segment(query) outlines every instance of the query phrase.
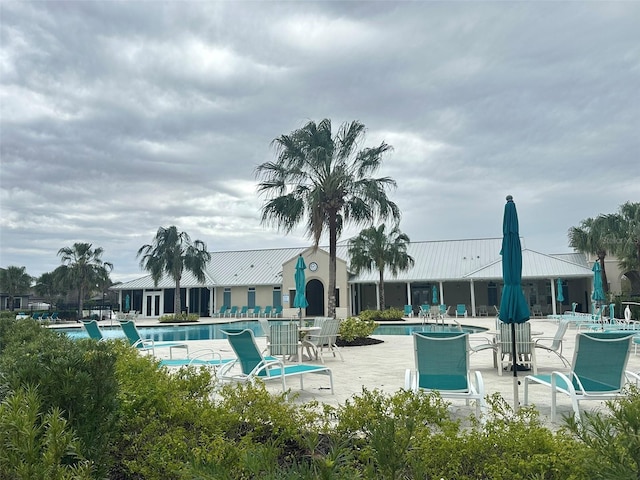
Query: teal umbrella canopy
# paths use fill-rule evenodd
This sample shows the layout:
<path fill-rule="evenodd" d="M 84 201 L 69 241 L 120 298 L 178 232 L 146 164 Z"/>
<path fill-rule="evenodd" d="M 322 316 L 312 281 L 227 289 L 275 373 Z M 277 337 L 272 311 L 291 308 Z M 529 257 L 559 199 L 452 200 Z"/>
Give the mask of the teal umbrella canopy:
<path fill-rule="evenodd" d="M 299 255 L 296 265 L 294 277 L 295 279 L 296 292 L 294 302 L 293 304 L 294 308 L 306 308 L 308 305 L 305 292 L 306 286 L 306 277 L 305 275 L 306 265 L 302 256 L 303 255 Z"/>
<path fill-rule="evenodd" d="M 437 288 L 434 284 L 432 287 L 432 303 L 433 305 L 437 305 L 438 303 L 438 295 Z"/>
<path fill-rule="evenodd" d="M 130 296 L 128 293 L 125 298 L 125 306 L 124 310 L 128 312 L 130 309 Z"/>
<path fill-rule="evenodd" d="M 563 301 L 564 303 L 564 297 L 563 293 L 562 280 L 563 279 L 559 278 L 557 280 L 557 301 L 562 303 Z"/>
<path fill-rule="evenodd" d="M 600 263 L 596 260 L 593 265 L 592 270 L 594 273 L 593 283 L 594 281 L 594 287 L 592 295 L 592 300 L 599 304 L 606 300 L 605 294 L 603 288 L 601 270 Z"/>
<path fill-rule="evenodd" d="M 521 287 L 522 267 L 522 250 L 519 233 L 519 227 L 517 211 L 511 195 L 508 195 L 505 207 L 503 221 L 503 239 L 501 252 L 504 286 L 500 303 L 499 318 L 503 323 L 523 323 L 530 318 L 530 311 Z"/>

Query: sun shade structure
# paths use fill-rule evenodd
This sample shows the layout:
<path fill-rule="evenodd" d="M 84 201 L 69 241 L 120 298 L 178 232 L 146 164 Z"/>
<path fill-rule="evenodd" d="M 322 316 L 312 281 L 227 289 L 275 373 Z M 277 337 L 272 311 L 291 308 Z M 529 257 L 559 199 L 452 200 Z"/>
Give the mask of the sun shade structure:
<path fill-rule="evenodd" d="M 503 219 L 503 237 L 501 253 L 504 286 L 502 294 L 499 311 L 499 318 L 503 323 L 512 324 L 512 342 L 514 405 L 514 410 L 519 409 L 517 371 L 517 354 L 515 324 L 527 321 L 530 317 L 530 311 L 522 290 L 521 282 L 522 274 L 522 250 L 519 232 L 519 225 L 516 207 L 512 195 L 507 195 Z"/>
<path fill-rule="evenodd" d="M 306 308 L 308 305 L 305 292 L 306 286 L 306 274 L 305 276 L 306 265 L 303 257 L 299 254 L 294 275 L 296 290 L 293 306 L 294 308 L 298 308 L 298 315 L 300 322 L 300 326 L 302 326 L 302 308 Z"/>

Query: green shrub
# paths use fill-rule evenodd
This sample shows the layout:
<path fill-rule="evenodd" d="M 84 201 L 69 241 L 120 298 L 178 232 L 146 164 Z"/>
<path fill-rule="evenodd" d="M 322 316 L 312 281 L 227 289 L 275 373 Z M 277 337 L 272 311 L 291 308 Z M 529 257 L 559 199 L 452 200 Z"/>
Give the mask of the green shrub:
<path fill-rule="evenodd" d="M 592 457 L 586 461 L 584 466 L 590 478 L 597 479 L 640 479 L 640 392 L 636 386 L 630 386 L 627 391 L 627 395 L 606 403 L 607 411 L 583 412 L 583 418 L 581 423 L 577 423 L 572 415 L 566 419 L 567 430 L 592 450 Z"/>
<path fill-rule="evenodd" d="M 0 320 L 0 374 L 4 387 L 0 394 L 10 394 L 30 385 L 36 385 L 42 404 L 50 408 L 58 408 L 78 437 L 79 453 L 94 464 L 98 475 L 106 475 L 111 457 L 111 446 L 117 434 L 118 407 L 116 397 L 118 387 L 115 376 L 115 356 L 112 342 L 96 342 L 88 339 L 72 341 L 68 336 L 42 326 L 33 320 Z"/>
<path fill-rule="evenodd" d="M 197 322 L 199 319 L 199 315 L 191 313 L 192 314 L 181 313 L 183 314 L 169 314 L 159 317 L 158 321 L 161 323 L 186 322 Z"/>
<path fill-rule="evenodd" d="M 40 398 L 35 387 L 20 388 L 6 398 L 0 405 L 0 478 L 8 480 L 13 479 L 35 480 L 66 479 L 72 480 L 92 479 L 90 462 L 84 460 L 78 452 L 79 448 L 74 433 L 70 428 L 59 407 L 51 407 L 45 412 Z"/>
<path fill-rule="evenodd" d="M 366 321 L 395 321 L 402 320 L 404 312 L 400 309 L 394 308 L 388 308 L 390 309 L 379 311 L 381 310 L 365 310 L 361 311 L 358 315 L 359 318 Z"/>
<path fill-rule="evenodd" d="M 339 335 L 341 339 L 348 342 L 352 341 L 356 338 L 366 338 L 372 334 L 378 326 L 378 324 L 372 320 L 364 320 L 358 317 L 349 317 L 340 322 Z"/>

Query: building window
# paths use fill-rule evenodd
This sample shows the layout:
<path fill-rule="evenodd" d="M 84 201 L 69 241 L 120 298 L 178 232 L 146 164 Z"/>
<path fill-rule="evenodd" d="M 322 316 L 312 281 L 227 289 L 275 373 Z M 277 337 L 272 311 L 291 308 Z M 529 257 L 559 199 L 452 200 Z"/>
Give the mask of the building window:
<path fill-rule="evenodd" d="M 250 287 L 248 288 L 247 299 L 247 305 L 249 309 L 251 309 L 255 308 L 256 304 L 255 303 L 256 295 L 256 291 L 255 287 Z"/>
<path fill-rule="evenodd" d="M 281 287 L 279 286 L 274 286 L 273 291 L 273 298 L 272 303 L 273 307 L 281 307 L 282 305 L 282 298 Z"/>
<path fill-rule="evenodd" d="M 229 307 L 230 309 L 231 305 L 231 289 L 230 287 L 226 287 L 224 288 L 223 297 L 223 305 Z"/>

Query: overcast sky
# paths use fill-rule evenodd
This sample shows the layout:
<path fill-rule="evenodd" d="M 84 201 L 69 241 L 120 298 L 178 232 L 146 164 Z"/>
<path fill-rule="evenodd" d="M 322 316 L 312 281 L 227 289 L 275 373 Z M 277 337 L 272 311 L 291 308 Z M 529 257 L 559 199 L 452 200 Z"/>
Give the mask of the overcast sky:
<path fill-rule="evenodd" d="M 402 209 L 401 229 L 414 241 L 500 237 L 505 195 L 514 195 L 526 248 L 545 253 L 568 253 L 567 229 L 601 213 L 613 213 L 626 201 L 640 201 L 640 3 L 636 2 L 222 2 L 0 2 L 1 47 L 0 60 L 1 209 L 0 266 L 24 266 L 34 277 L 59 267 L 58 249 L 83 241 L 104 248 L 103 259 L 114 264 L 113 281 L 125 281 L 147 274 L 138 267 L 137 249 L 152 241 L 159 226 L 176 226 L 215 251 L 307 246 L 311 243 L 302 230 L 288 236 L 260 224 L 262 199 L 256 193 L 255 166 L 274 159 L 271 140 L 313 121 L 330 118 L 335 129 L 344 121 L 358 120 L 368 126 L 364 147 L 386 142 L 393 146 L 379 174 L 393 177 L 399 186 L 388 194 Z M 342 239 L 359 231 L 349 228 Z"/>

